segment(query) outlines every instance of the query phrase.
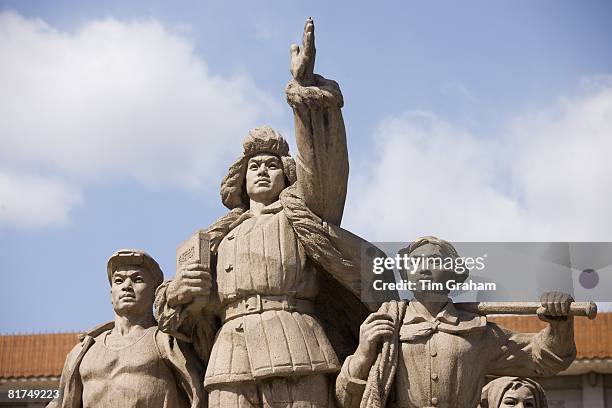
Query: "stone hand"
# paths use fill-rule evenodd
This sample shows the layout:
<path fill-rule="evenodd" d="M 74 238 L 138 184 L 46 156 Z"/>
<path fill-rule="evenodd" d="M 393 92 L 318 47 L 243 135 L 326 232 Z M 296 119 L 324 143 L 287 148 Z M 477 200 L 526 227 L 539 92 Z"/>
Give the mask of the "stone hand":
<path fill-rule="evenodd" d="M 185 265 L 178 270 L 175 277 L 168 286 L 166 294 L 169 306 L 173 307 L 178 305 L 191 303 L 195 298 L 205 298 L 209 296 L 212 283 L 212 278 L 208 267 L 199 263 L 194 262 Z"/>
<path fill-rule="evenodd" d="M 539 318 L 544 321 L 566 321 L 569 315 L 570 306 L 574 299 L 568 294 L 560 292 L 556 292 L 547 292 L 542 295 L 540 300 L 541 306 L 537 312 Z"/>
<path fill-rule="evenodd" d="M 360 332 L 359 345 L 354 356 L 355 363 L 360 365 L 367 366 L 367 370 L 373 364 L 383 339 L 391 337 L 394 332 L 394 324 L 391 317 L 387 313 L 377 312 L 370 315 L 363 323 L 360 327 Z"/>
<path fill-rule="evenodd" d="M 297 44 L 292 44 L 290 49 L 291 53 L 291 73 L 296 82 L 303 86 L 309 86 L 315 83 L 314 75 L 315 55 L 316 53 L 315 44 L 314 23 L 312 18 L 308 18 L 305 24 L 301 49 Z"/>

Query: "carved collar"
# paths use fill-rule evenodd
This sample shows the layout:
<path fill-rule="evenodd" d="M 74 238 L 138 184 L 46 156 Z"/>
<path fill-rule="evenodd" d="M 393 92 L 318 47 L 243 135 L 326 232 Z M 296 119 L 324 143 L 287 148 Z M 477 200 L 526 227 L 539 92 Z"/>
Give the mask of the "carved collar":
<path fill-rule="evenodd" d="M 262 209 L 262 214 L 275 214 L 283 210 L 283 207 L 280 201 L 281 200 L 277 200 Z M 253 215 L 250 210 L 247 210 L 236 219 L 230 226 L 230 230 L 236 227 L 246 220 L 253 217 Z"/>
<path fill-rule="evenodd" d="M 463 311 L 458 311 L 455 307 L 452 301 L 449 300 L 433 320 L 428 320 L 423 312 L 423 306 L 417 301 L 411 301 L 408 306 L 403 320 L 403 324 L 400 329 L 400 341 L 407 342 L 415 341 L 421 338 L 427 338 L 437 332 L 441 332 L 458 335 L 464 335 L 475 331 L 479 331 L 485 328 L 487 324 L 486 317 Z"/>
<path fill-rule="evenodd" d="M 424 312 L 424 306 L 419 302 L 414 300 L 409 302 L 404 319 L 404 324 L 428 321 Z M 439 313 L 435 316 L 435 320 L 456 326 L 459 322 L 459 314 L 452 301 L 448 300 Z"/>

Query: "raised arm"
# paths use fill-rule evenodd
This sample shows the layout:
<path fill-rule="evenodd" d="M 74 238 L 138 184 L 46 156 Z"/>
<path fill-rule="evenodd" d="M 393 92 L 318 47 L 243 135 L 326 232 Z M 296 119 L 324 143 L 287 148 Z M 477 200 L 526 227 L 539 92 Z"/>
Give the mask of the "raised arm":
<path fill-rule="evenodd" d="M 293 109 L 297 149 L 297 177 L 298 189 L 308 208 L 324 220 L 339 226 L 342 217 L 346 195 L 349 168 L 345 129 L 341 111 L 343 99 L 339 86 L 336 82 L 314 74 L 315 54 L 314 22 L 309 18 L 305 24 L 302 47 L 291 45 L 291 71 L 293 78 L 286 88 L 287 101 Z"/>

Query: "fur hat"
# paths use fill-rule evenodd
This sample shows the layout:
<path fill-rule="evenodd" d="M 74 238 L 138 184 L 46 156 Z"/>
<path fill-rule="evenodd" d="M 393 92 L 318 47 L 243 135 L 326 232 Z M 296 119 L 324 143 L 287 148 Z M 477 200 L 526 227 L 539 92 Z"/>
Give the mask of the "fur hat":
<path fill-rule="evenodd" d="M 282 163 L 283 171 L 289 185 L 293 184 L 296 180 L 296 165 L 294 160 L 289 154 L 289 146 L 287 142 L 280 133 L 268 126 L 262 126 L 251 130 L 243 142 L 243 155 L 232 164 L 229 169 L 221 184 L 221 196 L 223 204 L 231 210 L 238 208 L 246 210 L 249 206 L 249 199 L 245 189 L 245 180 L 248 161 L 250 158 L 258 154 L 267 153 L 275 155 L 279 157 Z"/>

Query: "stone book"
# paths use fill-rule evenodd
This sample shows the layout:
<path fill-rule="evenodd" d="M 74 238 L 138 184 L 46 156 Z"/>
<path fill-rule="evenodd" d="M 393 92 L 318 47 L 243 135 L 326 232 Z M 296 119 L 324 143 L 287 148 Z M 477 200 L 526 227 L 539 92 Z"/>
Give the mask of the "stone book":
<path fill-rule="evenodd" d="M 210 236 L 204 231 L 200 230 L 195 234 L 184 241 L 177 247 L 176 264 L 176 269 L 179 270 L 184 265 L 193 262 L 197 262 L 203 265 L 210 267 Z"/>
<path fill-rule="evenodd" d="M 177 272 L 182 266 L 193 262 L 197 262 L 210 268 L 210 236 L 204 230 L 200 230 L 184 241 L 178 246 L 176 254 L 176 268 Z M 199 308 L 207 303 L 209 298 L 208 296 L 201 296 L 194 299 L 192 304 L 188 305 L 190 309 L 194 310 Z"/>

